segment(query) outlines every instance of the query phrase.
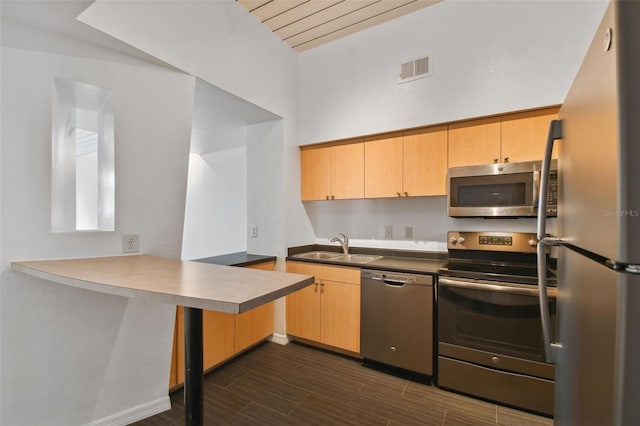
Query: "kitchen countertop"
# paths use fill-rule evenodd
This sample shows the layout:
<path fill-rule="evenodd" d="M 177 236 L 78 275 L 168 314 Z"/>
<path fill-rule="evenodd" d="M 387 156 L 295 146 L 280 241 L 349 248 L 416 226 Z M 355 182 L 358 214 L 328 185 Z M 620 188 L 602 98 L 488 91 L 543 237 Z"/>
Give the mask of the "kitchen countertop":
<path fill-rule="evenodd" d="M 216 256 L 197 259 L 192 260 L 198 262 L 220 265 L 243 267 L 277 260 L 277 256 L 263 255 L 249 254 L 245 251 L 243 252 L 239 252 Z"/>
<path fill-rule="evenodd" d="M 138 297 L 150 301 L 230 313 L 241 313 L 279 298 L 313 283 L 312 276 L 246 268 L 241 268 L 197 262 L 180 260 L 140 254 L 93 258 L 29 261 L 12 261 L 12 270 L 58 283 L 108 294 L 130 297 Z"/>
<path fill-rule="evenodd" d="M 345 262 L 331 260 L 309 259 L 294 257 L 298 254 L 315 251 L 321 251 L 341 253 L 340 247 L 315 244 L 302 246 L 289 248 L 286 260 L 313 263 L 357 267 L 363 269 L 373 269 L 397 272 L 437 274 L 439 269 L 445 265 L 447 261 L 447 253 L 443 252 L 431 252 L 376 248 L 350 247 L 349 254 L 360 254 L 382 256 L 382 258 L 365 263 Z"/>

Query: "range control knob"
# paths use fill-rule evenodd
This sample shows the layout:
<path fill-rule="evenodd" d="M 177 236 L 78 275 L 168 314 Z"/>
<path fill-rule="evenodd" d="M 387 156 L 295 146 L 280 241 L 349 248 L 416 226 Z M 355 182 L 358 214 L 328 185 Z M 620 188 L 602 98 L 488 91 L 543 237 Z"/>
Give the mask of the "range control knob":
<path fill-rule="evenodd" d="M 450 243 L 453 245 L 454 245 L 458 242 L 458 238 L 457 237 L 453 237 L 450 239 Z"/>
<path fill-rule="evenodd" d="M 537 245 L 537 240 L 533 238 L 529 240 L 528 243 L 531 247 L 536 247 Z"/>
<path fill-rule="evenodd" d="M 491 358 L 491 362 L 494 364 L 499 364 L 500 362 L 500 358 L 496 357 L 498 356 L 494 356 Z"/>
<path fill-rule="evenodd" d="M 462 244 L 465 242 L 465 238 L 463 237 L 459 237 L 458 240 L 459 243 Z"/>

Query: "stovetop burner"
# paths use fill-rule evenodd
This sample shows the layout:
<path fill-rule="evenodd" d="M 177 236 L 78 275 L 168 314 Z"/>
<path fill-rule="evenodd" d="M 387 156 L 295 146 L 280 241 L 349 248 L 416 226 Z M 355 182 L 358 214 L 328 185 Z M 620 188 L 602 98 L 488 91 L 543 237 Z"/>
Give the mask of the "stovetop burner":
<path fill-rule="evenodd" d="M 439 272 L 442 276 L 537 285 L 537 267 L 536 240 L 534 235 L 525 233 L 483 232 L 448 232 L 449 261 Z M 556 286 L 555 259 L 547 258 L 547 282 L 548 286 Z"/>

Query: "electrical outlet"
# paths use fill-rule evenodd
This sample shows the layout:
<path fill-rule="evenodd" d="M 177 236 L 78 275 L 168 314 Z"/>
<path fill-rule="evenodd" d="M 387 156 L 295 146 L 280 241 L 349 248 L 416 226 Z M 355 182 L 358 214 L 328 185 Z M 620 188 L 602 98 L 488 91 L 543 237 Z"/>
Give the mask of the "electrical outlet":
<path fill-rule="evenodd" d="M 258 236 L 258 226 L 252 226 L 251 229 L 251 238 L 257 238 Z"/>
<path fill-rule="evenodd" d="M 139 234 L 124 234 L 122 237 L 122 241 L 123 245 L 122 249 L 123 253 L 135 253 L 139 251 Z"/>
<path fill-rule="evenodd" d="M 393 237 L 393 227 L 391 226 L 385 226 L 385 239 L 392 239 Z"/>
<path fill-rule="evenodd" d="M 409 240 L 413 239 L 413 232 L 412 227 L 411 225 L 407 225 L 406 227 L 405 225 L 405 239 Z"/>

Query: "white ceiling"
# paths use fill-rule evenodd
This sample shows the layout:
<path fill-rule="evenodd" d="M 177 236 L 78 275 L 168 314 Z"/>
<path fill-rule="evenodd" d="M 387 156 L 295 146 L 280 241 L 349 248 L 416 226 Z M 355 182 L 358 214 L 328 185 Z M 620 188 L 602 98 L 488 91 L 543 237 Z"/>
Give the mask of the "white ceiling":
<path fill-rule="evenodd" d="M 303 51 L 412 12 L 436 3 L 442 0 L 235 0 L 269 28 L 273 32 L 297 51 Z M 168 65 L 145 53 L 107 35 L 75 19 L 91 4 L 94 0 L 0 0 L 0 14 L 3 19 L 16 22 L 28 27 L 40 29 L 104 47 L 151 62 Z"/>
<path fill-rule="evenodd" d="M 0 15 L 3 19 L 18 23 L 28 27 L 47 31 L 77 40 L 99 46 L 146 61 L 173 68 L 169 65 L 137 49 L 99 31 L 77 20 L 76 17 L 92 4 L 94 0 L 0 0 Z"/>
<path fill-rule="evenodd" d="M 235 0 L 240 4 L 272 31 L 297 51 L 303 51 L 329 42 L 353 33 L 429 6 L 442 0 Z"/>

